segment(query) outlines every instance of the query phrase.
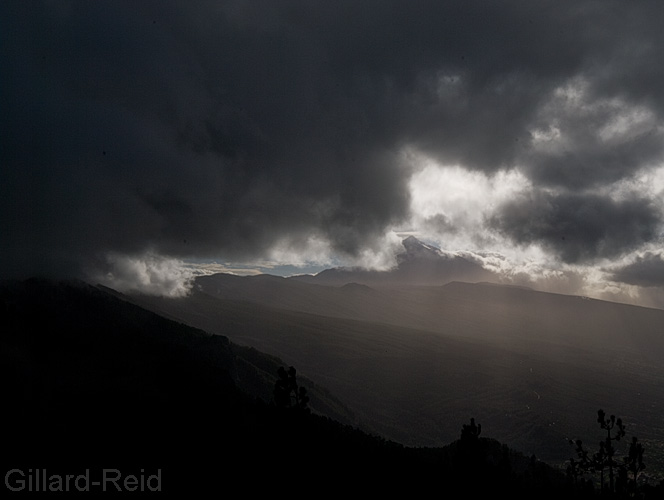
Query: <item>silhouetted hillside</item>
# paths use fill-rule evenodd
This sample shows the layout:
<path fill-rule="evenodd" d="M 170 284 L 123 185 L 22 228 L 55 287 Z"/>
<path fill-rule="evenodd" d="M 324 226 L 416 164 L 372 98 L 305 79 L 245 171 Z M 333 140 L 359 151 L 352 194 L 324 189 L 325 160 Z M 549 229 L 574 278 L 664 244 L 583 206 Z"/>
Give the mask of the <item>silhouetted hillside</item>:
<path fill-rule="evenodd" d="M 213 335 L 164 318 L 120 299 L 115 294 L 81 283 L 54 283 L 38 279 L 19 283 L 1 283 L 0 288 L 0 325 L 2 343 L 3 393 L 8 403 L 6 425 L 10 432 L 2 444 L 7 466 L 44 467 L 92 467 L 102 464 L 118 464 L 124 467 L 165 467 L 210 473 L 226 469 L 245 474 L 257 467 L 268 466 L 259 459 L 261 451 L 274 453 L 270 440 L 280 443 L 265 404 L 257 405 L 256 400 L 270 402 L 279 360 L 250 348 L 234 345 L 223 336 Z M 312 398 L 312 405 L 344 421 L 352 417 L 341 402 L 305 379 Z"/>
<path fill-rule="evenodd" d="M 246 277 L 215 275 L 197 278 L 194 292 L 186 298 L 131 297 L 143 306 L 272 354 L 299 368 L 321 386 L 325 386 L 352 408 L 362 428 L 410 446 L 435 446 L 452 441 L 457 433 L 457 422 L 472 413 L 480 419 L 492 423 L 494 437 L 527 454 L 534 454 L 551 463 L 561 463 L 569 458 L 569 439 L 592 432 L 592 421 L 579 421 L 579 416 L 610 404 L 620 412 L 647 446 L 651 457 L 648 474 L 664 474 L 664 422 L 661 417 L 661 402 L 664 398 L 664 330 L 664 311 L 508 286 L 454 282 L 441 286 L 369 287 L 365 285 L 321 286 L 273 276 Z"/>
<path fill-rule="evenodd" d="M 566 478 L 543 463 L 523 456 L 492 439 L 460 440 L 442 448 L 409 448 L 308 411 L 276 408 L 268 399 L 254 397 L 239 389 L 240 384 L 268 393 L 274 382 L 278 361 L 253 349 L 238 347 L 226 339 L 167 319 L 122 300 L 121 296 L 81 283 L 55 283 L 33 280 L 20 283 L 4 283 L 0 286 L 2 358 L 7 433 L 2 444 L 5 468 L 46 469 L 52 474 L 82 473 L 86 469 L 116 468 L 126 473 L 152 473 L 161 468 L 163 493 L 179 497 L 204 493 L 225 494 L 277 494 L 282 491 L 295 498 L 327 493 L 401 494 L 418 495 L 433 491 L 490 495 L 507 492 L 511 497 L 559 498 L 573 493 Z"/>

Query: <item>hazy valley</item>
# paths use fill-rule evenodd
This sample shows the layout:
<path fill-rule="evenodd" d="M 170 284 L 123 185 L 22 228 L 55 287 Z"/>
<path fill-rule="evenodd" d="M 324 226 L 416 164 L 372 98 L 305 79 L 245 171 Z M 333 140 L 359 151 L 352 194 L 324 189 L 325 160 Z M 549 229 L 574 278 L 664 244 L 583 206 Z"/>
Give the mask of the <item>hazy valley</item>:
<path fill-rule="evenodd" d="M 51 472 L 70 472 L 111 463 L 130 471 L 163 469 L 166 493 L 219 492 L 239 483 L 245 492 L 274 493 L 294 469 L 308 483 L 302 493 L 322 487 L 329 491 L 422 492 L 435 485 L 458 491 L 522 493 L 524 498 L 574 498 L 559 462 L 574 455 L 566 437 L 582 437 L 587 444 L 601 438 L 594 417 L 599 406 L 619 415 L 646 448 L 647 474 L 656 482 L 661 473 L 661 367 L 638 360 L 638 349 L 590 351 L 572 337 L 557 339 L 552 331 L 530 339 L 509 314 L 499 315 L 479 299 L 483 296 L 504 313 L 514 297 L 571 314 L 574 305 L 588 300 L 491 285 L 451 284 L 447 286 L 373 290 L 357 285 L 338 287 L 308 285 L 273 277 L 240 278 L 218 275 L 200 281 L 205 285 L 232 280 L 236 291 L 235 300 L 219 298 L 199 290 L 184 300 L 125 295 L 79 282 L 58 283 L 39 280 L 1 283 L 0 293 L 5 394 L 11 406 L 5 450 L 11 464 L 45 463 Z M 376 307 L 358 308 L 361 293 L 393 300 L 435 298 L 448 318 L 444 325 L 473 329 L 445 333 L 445 329 L 410 328 L 384 322 L 344 318 L 343 314 L 380 315 Z M 281 412 L 272 401 L 278 367 L 290 364 L 297 366 L 299 383 L 308 390 L 311 413 Z M 289 287 L 310 292 L 299 299 L 303 309 L 322 299 L 338 305 L 329 316 L 274 307 L 238 297 L 252 290 L 268 302 L 265 285 L 277 287 L 272 300 L 284 301 Z M 484 426 L 477 445 L 459 439 L 459 432 L 472 416 Z M 627 308 L 645 331 L 650 321 L 660 321 L 659 311 Z M 400 309 L 387 301 L 383 312 L 395 322 Z M 473 290 L 472 314 L 464 309 L 464 291 Z M 626 452 L 626 442 L 617 445 L 620 455 Z M 583 341 L 601 343 L 603 336 Z M 615 307 L 598 301 L 595 307 Z"/>
<path fill-rule="evenodd" d="M 647 445 L 650 473 L 662 474 L 664 449 L 664 368 L 660 360 L 664 358 L 664 311 L 487 283 L 452 282 L 443 286 L 392 284 L 382 286 L 353 283 L 320 286 L 312 279 L 267 276 L 241 277 L 221 274 L 198 278 L 189 298 L 168 299 L 137 295 L 131 299 L 143 307 L 278 357 L 330 391 L 353 410 L 356 425 L 409 446 L 439 446 L 456 438 L 459 424 L 472 416 L 484 423 L 487 434 L 527 454 L 554 463 L 562 463 L 574 453 L 569 438 L 599 439 L 595 419 L 598 407 L 622 417 L 628 426 L 628 436 L 635 435 Z"/>

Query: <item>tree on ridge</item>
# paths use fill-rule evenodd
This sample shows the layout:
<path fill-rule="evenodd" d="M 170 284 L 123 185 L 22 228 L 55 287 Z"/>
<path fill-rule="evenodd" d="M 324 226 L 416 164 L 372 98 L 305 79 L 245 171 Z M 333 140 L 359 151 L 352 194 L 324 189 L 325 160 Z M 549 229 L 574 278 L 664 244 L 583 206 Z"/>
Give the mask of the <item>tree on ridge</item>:
<path fill-rule="evenodd" d="M 306 388 L 298 386 L 296 379 L 296 369 L 292 366 L 286 371 L 284 367 L 279 367 L 278 372 L 278 378 L 275 383 L 274 392 L 274 400 L 277 407 L 284 408 L 296 408 L 301 410 L 305 410 L 309 401 Z"/>

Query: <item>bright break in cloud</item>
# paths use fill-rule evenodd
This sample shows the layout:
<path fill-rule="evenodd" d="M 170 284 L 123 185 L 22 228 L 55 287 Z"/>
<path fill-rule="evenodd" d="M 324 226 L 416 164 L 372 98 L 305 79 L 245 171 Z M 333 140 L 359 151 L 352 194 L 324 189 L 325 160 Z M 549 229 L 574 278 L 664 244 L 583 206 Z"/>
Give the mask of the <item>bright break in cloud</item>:
<path fill-rule="evenodd" d="M 146 290 L 163 287 L 176 295 L 190 277 L 183 263 L 208 259 L 225 262 L 346 263 L 384 267 L 398 247 L 397 231 L 409 231 L 448 250 L 509 257 L 506 277 L 536 269 L 596 283 L 619 294 L 637 296 L 639 287 L 662 294 L 662 281 L 656 279 L 662 258 L 664 171 L 664 93 L 662 7 L 659 1 L 442 1 L 323 2 L 287 1 L 108 2 L 3 2 L 0 11 L 1 107 L 0 259 L 3 276 L 54 275 L 113 276 L 117 283 L 137 281 Z M 644 279 L 644 268 L 653 268 L 652 278 Z"/>

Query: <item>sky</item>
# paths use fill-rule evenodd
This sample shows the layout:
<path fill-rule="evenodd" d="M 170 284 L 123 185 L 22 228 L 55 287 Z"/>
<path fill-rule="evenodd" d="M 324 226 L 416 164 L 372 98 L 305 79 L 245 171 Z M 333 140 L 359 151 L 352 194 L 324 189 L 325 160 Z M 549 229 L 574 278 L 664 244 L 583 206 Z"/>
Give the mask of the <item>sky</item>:
<path fill-rule="evenodd" d="M 450 253 L 467 256 L 499 273 L 504 282 L 664 308 L 664 58 L 664 5 L 660 0 L 422 1 L 259 1 L 7 1 L 0 3 L 0 235 L 0 277 L 81 277 L 117 287 L 171 295 L 185 294 L 195 274 L 216 271 L 295 273 L 342 265 L 388 269 L 403 237 L 411 234 Z"/>

